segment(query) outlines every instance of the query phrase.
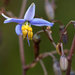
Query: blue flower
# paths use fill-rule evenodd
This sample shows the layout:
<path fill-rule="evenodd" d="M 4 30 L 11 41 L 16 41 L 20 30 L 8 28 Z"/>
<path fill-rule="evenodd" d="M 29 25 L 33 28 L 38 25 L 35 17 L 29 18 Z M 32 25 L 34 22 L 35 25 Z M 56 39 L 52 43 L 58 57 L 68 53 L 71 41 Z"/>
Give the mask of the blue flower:
<path fill-rule="evenodd" d="M 22 19 L 10 18 L 5 15 L 2 13 L 2 16 L 6 18 L 7 19 L 3 22 L 6 23 L 14 22 L 18 23 L 18 24 L 15 29 L 16 34 L 19 35 L 23 35 L 24 39 L 26 36 L 28 40 L 31 39 L 32 39 L 33 34 L 31 25 L 40 26 L 53 26 L 54 23 L 52 23 L 46 20 L 38 18 L 34 18 L 35 14 L 35 4 L 33 2 L 28 9 L 25 14 L 24 19 Z"/>

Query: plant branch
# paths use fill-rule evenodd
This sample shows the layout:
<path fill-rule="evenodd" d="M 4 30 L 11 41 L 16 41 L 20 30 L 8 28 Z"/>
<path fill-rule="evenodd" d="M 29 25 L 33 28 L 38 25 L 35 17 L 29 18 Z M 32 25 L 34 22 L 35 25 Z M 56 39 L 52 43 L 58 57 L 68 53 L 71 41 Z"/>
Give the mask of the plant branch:
<path fill-rule="evenodd" d="M 51 34 L 50 30 L 44 29 L 43 27 L 43 30 L 41 30 L 35 33 L 35 34 L 39 35 L 38 34 L 45 32 L 51 42 L 56 49 L 56 45 Z"/>
<path fill-rule="evenodd" d="M 24 67 L 25 70 L 27 70 L 31 68 L 35 67 L 36 64 L 41 60 L 49 56 L 51 56 L 53 60 L 53 61 L 57 59 L 55 58 L 54 54 L 57 54 L 57 51 L 51 51 L 53 52 L 48 52 L 41 54 L 30 64 Z M 64 53 L 67 54 L 68 52 L 68 50 L 64 50 Z"/>
<path fill-rule="evenodd" d="M 22 18 L 24 14 L 26 6 L 27 0 L 23 0 L 22 3 L 21 9 L 20 12 L 19 18 Z"/>
<path fill-rule="evenodd" d="M 26 72 L 24 70 L 25 63 L 24 52 L 23 40 L 21 35 L 19 35 L 19 41 L 20 53 L 22 66 L 22 71 L 23 73 L 21 74 L 26 75 Z"/>
<path fill-rule="evenodd" d="M 26 75 L 26 71 L 24 69 L 25 63 L 24 52 L 23 39 L 21 35 L 19 35 L 19 41 L 20 53 L 22 66 L 22 75 Z M 27 0 L 23 0 L 22 3 L 21 10 L 20 11 L 19 18 L 22 18 L 24 14 L 25 9 Z"/>
<path fill-rule="evenodd" d="M 46 30 L 43 28 L 44 31 L 48 37 L 48 38 L 55 48 L 56 48 L 56 45 L 51 34 L 51 31 L 46 29 Z"/>
<path fill-rule="evenodd" d="M 66 26 L 64 30 L 64 32 L 65 32 L 70 24 L 75 24 L 75 21 L 71 20 Z"/>
<path fill-rule="evenodd" d="M 42 60 L 40 60 L 40 63 L 44 72 L 44 75 L 48 75 L 47 71 L 44 64 Z"/>
<path fill-rule="evenodd" d="M 75 21 L 72 20 L 68 22 L 68 23 L 64 28 L 61 33 L 60 40 L 59 39 L 60 43 L 64 34 L 65 35 L 66 34 L 67 36 L 67 29 L 70 24 L 71 24 L 75 25 Z"/>
<path fill-rule="evenodd" d="M 68 60 L 68 66 L 66 75 L 70 75 L 71 68 L 72 58 L 75 48 L 75 34 L 74 37 L 71 48 L 69 53 Z"/>

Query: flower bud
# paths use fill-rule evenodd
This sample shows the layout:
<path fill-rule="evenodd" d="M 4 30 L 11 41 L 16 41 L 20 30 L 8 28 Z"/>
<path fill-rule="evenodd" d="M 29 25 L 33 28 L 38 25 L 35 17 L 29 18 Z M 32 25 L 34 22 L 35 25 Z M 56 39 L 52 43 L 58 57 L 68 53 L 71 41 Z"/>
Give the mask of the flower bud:
<path fill-rule="evenodd" d="M 68 40 L 67 31 L 65 32 L 64 33 L 62 37 L 63 43 L 66 44 Z"/>
<path fill-rule="evenodd" d="M 40 41 L 40 36 L 36 34 L 33 36 L 33 41 L 37 43 Z"/>
<path fill-rule="evenodd" d="M 74 26 L 75 29 L 75 24 L 73 24 Z"/>
<path fill-rule="evenodd" d="M 67 31 L 64 32 L 64 28 L 65 28 L 64 25 L 62 25 L 60 26 L 60 36 L 63 36 L 61 38 L 64 44 L 66 44 L 68 40 L 68 35 L 67 35 Z M 63 32 L 64 32 L 64 33 Z M 63 33 L 63 34 L 62 34 Z"/>
<path fill-rule="evenodd" d="M 71 70 L 70 75 L 75 75 L 75 72 Z"/>
<path fill-rule="evenodd" d="M 56 50 L 59 55 L 63 54 L 62 53 L 61 48 L 61 46 L 59 42 L 56 46 Z"/>
<path fill-rule="evenodd" d="M 45 10 L 47 15 L 50 20 L 53 20 L 55 16 L 54 15 L 54 10 L 51 4 L 48 0 L 45 0 Z"/>
<path fill-rule="evenodd" d="M 68 61 L 66 57 L 65 56 L 61 56 L 60 59 L 60 67 L 62 71 L 66 71 L 68 67 Z"/>
<path fill-rule="evenodd" d="M 36 34 L 33 36 L 33 40 L 34 52 L 34 53 L 36 59 L 39 54 L 39 46 L 41 39 L 40 41 L 40 36 Z"/>
<path fill-rule="evenodd" d="M 72 21 L 72 23 L 74 26 L 75 29 L 75 21 Z"/>
<path fill-rule="evenodd" d="M 62 74 L 59 63 L 58 61 L 54 61 L 53 66 L 53 68 L 55 75 L 62 75 Z"/>

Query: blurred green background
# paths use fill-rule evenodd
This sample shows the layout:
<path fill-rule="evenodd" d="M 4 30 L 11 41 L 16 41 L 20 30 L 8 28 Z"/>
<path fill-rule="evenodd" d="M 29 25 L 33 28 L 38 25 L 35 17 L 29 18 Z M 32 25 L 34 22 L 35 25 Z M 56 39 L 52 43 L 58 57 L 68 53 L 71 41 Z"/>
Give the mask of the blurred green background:
<path fill-rule="evenodd" d="M 0 43 L 0 75 L 22 75 L 21 63 L 19 49 L 18 37 L 15 32 L 15 29 L 16 23 L 3 24 L 4 19 L 1 15 L 0 17 L 0 30 L 2 34 L 2 41 Z M 75 20 L 75 0 L 55 0 L 56 4 L 56 8 L 57 6 L 55 13 L 55 19 L 60 20 L 62 21 L 65 26 L 70 20 Z M 4 3 L 5 0 L 0 0 L 0 7 L 5 7 L 5 9 L 8 11 L 10 11 L 15 14 L 14 15 L 18 17 L 19 15 L 21 5 L 22 1 L 23 0 L 9 0 L 9 1 L 9 3 L 5 6 Z M 28 0 L 27 3 L 26 9 L 27 9 L 29 5 L 33 2 L 36 4 L 36 16 L 40 17 L 44 17 L 43 18 L 48 20 L 48 19 L 45 12 L 44 5 L 44 0 Z M 55 49 L 51 43 L 50 43 L 48 39 L 45 35 L 44 32 L 41 36 L 42 42 L 41 40 L 40 47 L 40 53 L 48 52 L 51 51 L 55 50 Z M 27 64 L 31 63 L 34 59 L 33 44 L 32 40 L 31 42 L 30 40 L 30 46 L 29 48 L 28 44 L 26 40 L 24 40 L 24 44 L 26 63 Z M 70 49 L 73 37 L 75 33 L 75 30 L 72 24 L 68 27 L 68 42 L 65 46 L 64 44 L 64 49 Z M 36 66 L 28 71 L 27 70 L 27 75 L 44 75 L 43 71 L 39 62 Z M 54 75 L 54 73 L 52 67 L 52 63 L 53 63 L 51 58 L 49 57 L 48 57 L 44 59 L 43 60 L 48 72 L 48 75 Z M 54 39 L 56 43 L 58 43 L 59 37 L 59 26 L 56 22 L 52 28 L 53 33 L 52 34 Z M 41 27 L 38 27 L 32 26 L 34 31 L 34 33 L 41 29 Z M 74 60 L 75 55 L 73 56 L 72 69 L 75 70 L 75 58 Z M 59 60 L 60 55 L 56 55 L 57 59 Z M 6 0 L 7 2 L 8 0 Z"/>

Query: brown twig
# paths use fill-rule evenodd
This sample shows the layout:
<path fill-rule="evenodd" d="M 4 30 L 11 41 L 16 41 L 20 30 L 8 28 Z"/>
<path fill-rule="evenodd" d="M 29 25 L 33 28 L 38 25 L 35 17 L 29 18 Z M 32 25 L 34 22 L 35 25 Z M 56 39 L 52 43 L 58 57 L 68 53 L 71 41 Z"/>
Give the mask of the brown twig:
<path fill-rule="evenodd" d="M 66 26 L 64 30 L 64 32 L 65 32 L 70 24 L 75 24 L 75 21 L 72 20 L 70 21 L 69 22 Z"/>
<path fill-rule="evenodd" d="M 71 67 L 72 60 L 72 56 L 74 52 L 75 48 L 75 35 L 74 37 L 71 48 L 69 53 L 68 60 L 68 67 L 66 75 L 70 75 Z"/>
<path fill-rule="evenodd" d="M 27 0 L 23 0 L 22 3 L 22 4 L 19 17 L 22 18 L 24 14 L 26 6 Z"/>
<path fill-rule="evenodd" d="M 41 40 L 39 39 L 41 38 L 36 39 L 34 34 L 33 40 L 33 44 L 34 50 L 35 60 L 39 54 L 39 49 L 40 49 L 39 45 Z M 38 36 L 37 35 L 37 37 L 38 37 Z"/>
<path fill-rule="evenodd" d="M 34 34 L 33 38 L 34 50 L 35 60 L 39 55 L 39 49 L 40 51 L 39 47 L 41 47 L 39 45 L 41 40 L 39 35 L 38 37 L 38 32 L 35 34 Z M 48 75 L 46 68 L 43 61 L 41 60 L 39 61 L 44 72 L 44 75 Z M 42 30 L 43 33 L 45 31 Z M 39 31 L 40 34 L 41 32 L 42 31 Z"/>
<path fill-rule="evenodd" d="M 40 63 L 42 68 L 44 72 L 44 75 L 48 75 L 46 68 L 42 60 L 40 60 Z"/>
<path fill-rule="evenodd" d="M 59 39 L 60 43 L 64 34 L 65 36 L 65 33 L 67 37 L 67 30 L 67 29 L 70 24 L 71 24 L 75 25 L 75 21 L 72 20 L 68 22 L 68 23 L 64 28 L 61 33 L 60 40 Z"/>
<path fill-rule="evenodd" d="M 21 35 L 19 35 L 19 40 L 20 52 L 21 59 L 22 67 L 22 75 L 26 75 L 26 70 L 24 70 L 25 63 L 24 52 L 23 40 Z M 27 0 L 23 0 L 20 12 L 19 18 L 22 18 L 24 14 L 25 9 Z"/>
<path fill-rule="evenodd" d="M 19 35 L 19 40 L 20 52 L 21 59 L 22 67 L 22 71 L 23 73 L 21 74 L 26 75 L 26 71 L 24 69 L 25 64 L 24 51 L 23 40 L 21 35 Z"/>
<path fill-rule="evenodd" d="M 44 27 L 42 27 L 44 31 L 48 37 L 48 38 L 55 48 L 56 48 L 56 45 L 51 34 L 51 31 L 49 30 L 45 30 Z"/>
<path fill-rule="evenodd" d="M 37 35 L 44 32 L 44 30 L 39 30 L 41 31 L 36 32 Z"/>
<path fill-rule="evenodd" d="M 51 56 L 53 58 L 53 62 L 55 59 L 54 54 L 57 54 L 57 51 L 51 51 L 53 52 L 48 52 L 41 54 L 30 64 L 24 67 L 25 70 L 27 70 L 34 67 L 40 60 L 48 56 Z M 64 50 L 65 55 L 67 52 L 68 54 L 68 50 Z"/>
<path fill-rule="evenodd" d="M 19 35 L 19 41 L 20 53 L 22 66 L 22 75 L 26 75 L 26 71 L 24 69 L 25 64 L 24 51 L 23 40 L 21 35 Z M 19 18 L 22 18 L 24 14 L 25 9 L 27 0 L 23 0 L 22 3 L 21 10 L 20 11 Z M 1 8 L 0 14 L 3 13 L 7 13 L 10 17 L 14 17 L 10 15 L 4 10 L 6 9 L 2 8 Z"/>

